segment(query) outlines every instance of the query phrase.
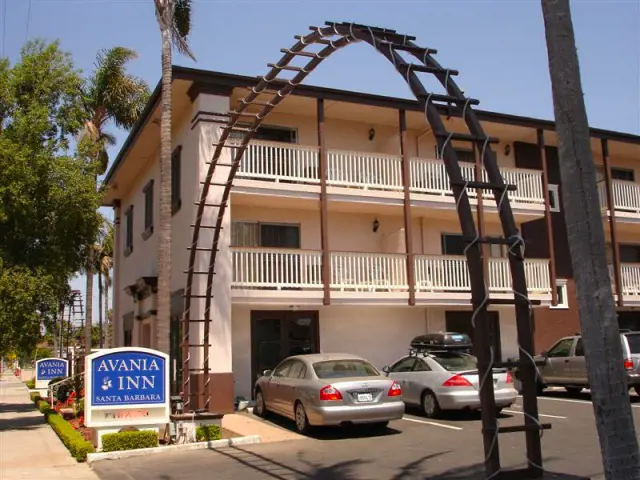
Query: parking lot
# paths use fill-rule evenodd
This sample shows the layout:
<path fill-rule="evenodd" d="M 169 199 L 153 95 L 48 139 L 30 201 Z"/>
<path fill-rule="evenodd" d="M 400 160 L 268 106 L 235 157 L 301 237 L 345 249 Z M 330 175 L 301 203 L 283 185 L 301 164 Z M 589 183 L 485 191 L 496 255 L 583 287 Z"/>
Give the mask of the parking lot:
<path fill-rule="evenodd" d="M 224 449 L 217 451 L 203 450 L 98 462 L 93 465 L 102 480 L 114 480 L 124 478 L 131 480 L 183 480 L 208 478 L 252 480 L 256 479 L 379 479 L 400 480 L 432 478 L 447 480 L 483 478 L 483 446 L 480 432 L 481 422 L 479 413 L 454 413 L 437 420 L 426 419 L 419 412 L 408 410 L 403 419 L 391 423 L 387 432 L 380 435 L 364 429 L 319 429 L 310 438 Z M 543 433 L 542 441 L 545 469 L 554 472 L 577 475 L 594 479 L 603 479 L 599 447 L 589 395 L 571 396 L 558 389 L 547 392 L 539 400 L 540 421 L 552 424 L 552 429 Z M 525 435 L 520 432 L 500 435 L 500 460 L 505 469 L 525 467 Z M 515 425 L 524 422 L 520 397 L 516 405 L 504 411 L 499 420 L 501 425 Z M 634 394 L 631 398 L 636 430 L 640 433 L 640 399 Z M 263 421 L 294 431 L 293 423 L 275 417 Z"/>

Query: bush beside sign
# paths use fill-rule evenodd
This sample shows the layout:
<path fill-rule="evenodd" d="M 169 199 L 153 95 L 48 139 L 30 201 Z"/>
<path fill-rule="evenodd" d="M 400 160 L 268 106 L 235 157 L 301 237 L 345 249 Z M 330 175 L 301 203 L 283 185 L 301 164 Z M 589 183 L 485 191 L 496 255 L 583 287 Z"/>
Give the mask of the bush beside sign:
<path fill-rule="evenodd" d="M 112 427 L 154 425 L 163 425 L 169 421 L 170 406 L 169 393 L 169 356 L 156 350 L 134 347 L 126 347 L 104 350 L 88 355 L 85 360 L 85 424 L 90 427 Z"/>
<path fill-rule="evenodd" d="M 67 360 L 60 358 L 48 358 L 44 359 L 36 360 L 35 371 L 35 381 L 36 379 L 35 388 L 38 389 L 42 389 L 46 388 L 51 380 L 60 377 L 68 377 L 69 373 L 69 365 Z"/>

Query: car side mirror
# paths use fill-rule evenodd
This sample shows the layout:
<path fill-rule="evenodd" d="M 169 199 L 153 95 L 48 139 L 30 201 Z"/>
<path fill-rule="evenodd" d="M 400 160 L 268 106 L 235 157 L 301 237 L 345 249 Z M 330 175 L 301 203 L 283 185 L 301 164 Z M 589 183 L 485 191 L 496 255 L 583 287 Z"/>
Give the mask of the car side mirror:
<path fill-rule="evenodd" d="M 386 374 L 389 374 L 390 372 L 390 368 L 389 366 L 385 366 L 382 368 L 382 372 Z"/>
<path fill-rule="evenodd" d="M 272 370 L 268 369 L 263 371 L 262 376 L 268 377 L 272 375 Z"/>

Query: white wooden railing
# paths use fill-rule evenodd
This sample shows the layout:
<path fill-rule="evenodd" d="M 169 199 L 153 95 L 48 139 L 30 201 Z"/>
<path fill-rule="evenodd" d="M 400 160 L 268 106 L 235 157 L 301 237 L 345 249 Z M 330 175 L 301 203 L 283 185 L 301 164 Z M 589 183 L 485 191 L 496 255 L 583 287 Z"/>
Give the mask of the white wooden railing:
<path fill-rule="evenodd" d="M 616 211 L 635 213 L 640 215 L 640 184 L 628 181 L 614 180 L 612 182 L 612 188 L 614 207 Z M 598 190 L 600 201 L 602 208 L 607 208 L 606 186 L 604 182 L 600 182 L 598 185 Z"/>
<path fill-rule="evenodd" d="M 233 287 L 238 288 L 265 288 L 284 289 L 288 288 L 319 289 L 323 288 L 322 275 L 322 254 L 318 251 L 233 247 Z M 347 291 L 396 292 L 408 291 L 405 254 L 331 252 L 330 257 L 330 286 L 332 290 Z M 415 255 L 416 292 L 470 292 L 470 282 L 465 258 L 456 256 L 430 255 Z M 548 260 L 528 260 L 524 261 L 529 294 L 551 294 Z M 507 259 L 493 258 L 489 260 L 489 291 L 496 293 L 511 293 L 511 278 Z M 640 265 L 634 265 L 638 291 L 640 295 Z"/>
<path fill-rule="evenodd" d="M 631 296 L 640 297 L 640 263 L 622 263 L 621 266 L 622 287 L 623 296 Z"/>
<path fill-rule="evenodd" d="M 372 291 L 399 291 L 408 290 L 405 255 L 401 254 L 347 253 L 334 253 L 330 254 L 330 267 L 331 273 L 330 288 L 340 290 L 357 289 L 355 290 L 366 289 Z"/>
<path fill-rule="evenodd" d="M 240 178 L 260 179 L 278 182 L 292 182 L 314 184 L 320 183 L 318 149 L 314 147 L 273 142 L 253 141 L 246 149 L 238 174 Z M 401 156 L 345 150 L 327 150 L 327 185 L 368 190 L 399 191 L 403 189 L 401 162 Z M 446 196 L 452 195 L 447 174 L 442 161 L 415 157 L 410 159 L 410 190 L 415 193 Z M 509 199 L 515 202 L 539 205 L 544 205 L 544 198 L 541 171 L 524 169 L 500 168 L 505 183 L 517 185 L 517 190 L 508 193 Z M 462 163 L 463 177 L 472 181 L 475 177 L 475 165 Z M 476 196 L 475 189 L 468 189 L 469 196 Z M 488 177 L 483 168 L 483 180 L 488 181 Z M 488 191 L 486 196 L 493 195 Z"/>
<path fill-rule="evenodd" d="M 465 292 L 470 290 L 470 280 L 465 257 L 459 256 L 417 255 L 415 263 L 416 290 L 428 292 Z M 528 293 L 547 294 L 551 292 L 549 276 L 549 262 L 545 260 L 524 260 Z M 491 258 L 488 263 L 488 270 L 489 278 L 488 287 L 490 292 L 499 293 L 508 293 L 512 291 L 511 277 L 508 260 L 501 258 Z"/>

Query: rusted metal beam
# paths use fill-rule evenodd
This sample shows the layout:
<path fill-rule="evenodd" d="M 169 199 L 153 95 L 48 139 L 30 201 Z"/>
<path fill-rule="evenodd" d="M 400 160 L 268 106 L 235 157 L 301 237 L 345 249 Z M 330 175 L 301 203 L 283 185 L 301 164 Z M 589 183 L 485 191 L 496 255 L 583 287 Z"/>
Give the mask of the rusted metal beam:
<path fill-rule="evenodd" d="M 604 167 L 605 182 L 608 214 L 608 220 L 612 244 L 615 287 L 616 294 L 618 298 L 618 307 L 624 306 L 623 292 L 619 246 L 617 235 L 615 208 L 615 204 L 613 194 L 611 168 L 609 156 L 608 142 L 605 138 L 601 140 L 602 155 Z"/>
<path fill-rule="evenodd" d="M 413 246 L 412 217 L 411 218 L 410 195 L 411 178 L 410 165 L 410 158 L 408 150 L 406 115 L 405 110 L 399 110 L 399 126 L 400 140 L 401 160 L 402 178 L 404 198 L 404 225 L 405 229 L 406 269 L 408 278 L 409 296 L 408 302 L 411 306 L 415 305 L 415 268 Z"/>
<path fill-rule="evenodd" d="M 331 277 L 329 244 L 328 231 L 328 213 L 327 190 L 327 172 L 328 166 L 324 127 L 325 126 L 324 105 L 324 100 L 320 98 L 317 101 L 317 118 L 318 150 L 320 175 L 320 222 L 322 261 L 323 297 L 323 305 L 330 305 L 330 289 Z"/>
<path fill-rule="evenodd" d="M 537 143 L 542 169 L 542 173 L 543 191 L 545 207 L 545 218 L 547 237 L 550 255 L 550 259 L 549 274 L 552 293 L 552 306 L 557 306 L 558 300 L 556 281 L 557 283 L 556 270 L 555 246 L 550 198 L 548 176 L 548 167 L 543 129 L 537 129 Z"/>

